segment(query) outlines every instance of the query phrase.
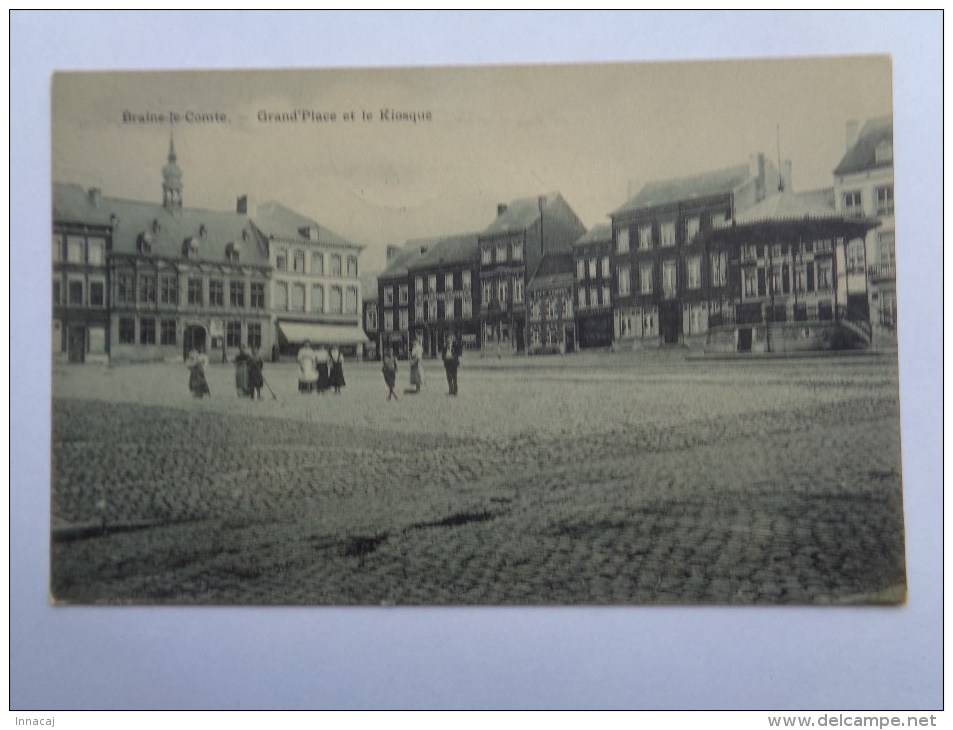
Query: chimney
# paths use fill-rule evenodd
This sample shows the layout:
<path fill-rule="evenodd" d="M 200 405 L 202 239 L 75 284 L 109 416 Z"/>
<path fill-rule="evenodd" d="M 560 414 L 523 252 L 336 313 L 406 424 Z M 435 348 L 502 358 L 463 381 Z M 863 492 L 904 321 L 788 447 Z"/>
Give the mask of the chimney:
<path fill-rule="evenodd" d="M 849 120 L 846 124 L 846 151 L 850 151 L 857 141 L 859 130 L 859 124 L 857 120 Z"/>
<path fill-rule="evenodd" d="M 246 215 L 248 211 L 248 195 L 242 195 L 237 198 L 236 213 Z"/>
<path fill-rule="evenodd" d="M 501 216 L 506 212 L 508 208 L 507 204 L 503 203 L 499 203 L 497 207 L 497 217 Z"/>
<path fill-rule="evenodd" d="M 94 188 L 89 188 L 88 194 L 88 198 L 90 203 L 95 207 L 99 207 L 101 203 L 102 196 L 100 188 Z"/>

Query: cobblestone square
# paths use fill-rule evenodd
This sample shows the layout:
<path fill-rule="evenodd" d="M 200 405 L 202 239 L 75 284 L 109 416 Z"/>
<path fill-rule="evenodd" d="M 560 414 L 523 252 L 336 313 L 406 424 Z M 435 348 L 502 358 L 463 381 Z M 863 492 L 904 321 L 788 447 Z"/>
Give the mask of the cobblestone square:
<path fill-rule="evenodd" d="M 237 398 L 230 366 L 209 366 L 210 399 L 192 399 L 182 364 L 59 367 L 54 371 L 52 459 L 52 592 L 56 601 L 80 603 L 263 604 L 829 604 L 903 601 L 905 584 L 897 367 L 892 355 L 751 361 L 694 361 L 676 350 L 505 360 L 464 357 L 459 396 L 450 399 L 440 365 L 427 362 L 423 392 L 389 403 L 378 363 L 348 363 L 343 395 L 300 395 L 292 363 L 267 364 L 265 401 Z M 406 385 L 406 363 L 400 363 L 399 391 Z"/>

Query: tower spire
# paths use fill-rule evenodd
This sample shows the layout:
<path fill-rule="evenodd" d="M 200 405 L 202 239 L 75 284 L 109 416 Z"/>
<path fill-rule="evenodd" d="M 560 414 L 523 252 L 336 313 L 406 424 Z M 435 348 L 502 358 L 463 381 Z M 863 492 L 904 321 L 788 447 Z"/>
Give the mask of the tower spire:
<path fill-rule="evenodd" d="M 180 212 L 182 207 L 182 172 L 178 165 L 174 144 L 174 135 L 170 129 L 170 143 L 167 164 L 162 168 L 163 182 L 163 206 L 171 212 Z"/>

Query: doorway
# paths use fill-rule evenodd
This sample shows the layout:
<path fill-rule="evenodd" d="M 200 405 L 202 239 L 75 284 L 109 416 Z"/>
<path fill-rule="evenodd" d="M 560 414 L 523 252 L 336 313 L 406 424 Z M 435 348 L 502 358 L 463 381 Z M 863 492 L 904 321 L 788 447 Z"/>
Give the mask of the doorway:
<path fill-rule="evenodd" d="M 184 328 L 183 337 L 183 358 L 187 359 L 189 353 L 193 350 L 200 352 L 206 352 L 206 333 L 205 328 L 200 325 L 188 325 Z"/>
<path fill-rule="evenodd" d="M 86 330 L 82 327 L 70 327 L 68 337 L 68 361 L 71 363 L 83 363 L 85 360 L 86 346 Z"/>
<path fill-rule="evenodd" d="M 738 352 L 751 352 L 752 346 L 752 328 L 739 328 L 738 333 L 737 348 Z"/>

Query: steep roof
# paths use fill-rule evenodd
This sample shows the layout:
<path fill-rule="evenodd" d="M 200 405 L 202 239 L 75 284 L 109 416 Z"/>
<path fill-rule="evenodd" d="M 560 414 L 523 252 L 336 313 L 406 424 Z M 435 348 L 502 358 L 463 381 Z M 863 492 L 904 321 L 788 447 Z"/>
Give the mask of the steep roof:
<path fill-rule="evenodd" d="M 363 248 L 348 241 L 316 221 L 294 211 L 275 201 L 271 201 L 258 206 L 253 220 L 256 226 L 269 238 L 293 242 L 315 242 L 327 245 L 354 248 Z M 317 230 L 317 237 L 312 239 L 310 231 Z"/>
<path fill-rule="evenodd" d="M 536 271 L 528 285 L 530 291 L 558 287 L 571 286 L 573 281 L 573 257 L 571 253 L 565 252 L 548 253 L 541 259 Z"/>
<path fill-rule="evenodd" d="M 606 224 L 601 224 L 594 227 L 583 235 L 573 243 L 573 246 L 583 246 L 588 244 L 610 242 L 612 241 L 612 230 L 610 225 Z"/>
<path fill-rule="evenodd" d="M 892 148 L 893 136 L 892 116 L 883 116 L 868 120 L 859 134 L 855 143 L 847 152 L 834 170 L 834 175 L 843 175 L 864 170 L 892 166 L 892 150 L 889 159 L 877 160 L 876 151 L 879 144 L 883 142 L 889 142 Z"/>
<path fill-rule="evenodd" d="M 626 212 L 678 202 L 702 198 L 731 192 L 748 180 L 751 176 L 748 164 L 744 164 L 707 172 L 697 175 L 651 182 L 644 185 L 636 195 L 610 215 L 616 215 Z"/>
<path fill-rule="evenodd" d="M 759 221 L 773 221 L 838 218 L 844 216 L 835 212 L 833 205 L 827 205 L 819 201 L 819 197 L 814 191 L 804 194 L 784 191 L 769 197 L 735 216 L 735 222 L 739 225 Z"/>
<path fill-rule="evenodd" d="M 412 241 L 405 244 L 388 262 L 386 267 L 378 276 L 378 280 L 385 279 L 390 279 L 402 277 L 407 275 L 409 265 L 422 255 L 419 246 L 415 246 Z"/>
<path fill-rule="evenodd" d="M 182 208 L 174 212 L 167 210 L 162 204 L 91 195 L 78 186 L 53 183 L 53 212 L 55 221 L 101 224 L 115 217 L 112 241 L 112 251 L 117 253 L 138 254 L 140 238 L 149 241 L 151 255 L 172 258 L 184 258 L 187 241 L 195 241 L 198 251 L 197 260 L 223 262 L 228 260 L 227 247 L 234 246 L 240 251 L 240 263 L 267 266 L 269 262 L 264 243 L 247 215 L 234 212 L 224 212 L 193 208 Z"/>
<path fill-rule="evenodd" d="M 408 269 L 415 269 L 433 266 L 473 262 L 479 259 L 479 233 L 468 233 L 449 236 L 414 240 L 408 241 L 408 246 L 414 246 L 422 251 L 419 256 L 408 263 Z"/>
<path fill-rule="evenodd" d="M 513 200 L 507 204 L 505 210 L 495 218 L 493 222 L 482 232 L 481 236 L 490 236 L 502 233 L 525 230 L 533 225 L 540 216 L 540 203 L 542 199 L 544 212 L 551 205 L 561 199 L 560 193 L 549 193 L 544 195 Z"/>

